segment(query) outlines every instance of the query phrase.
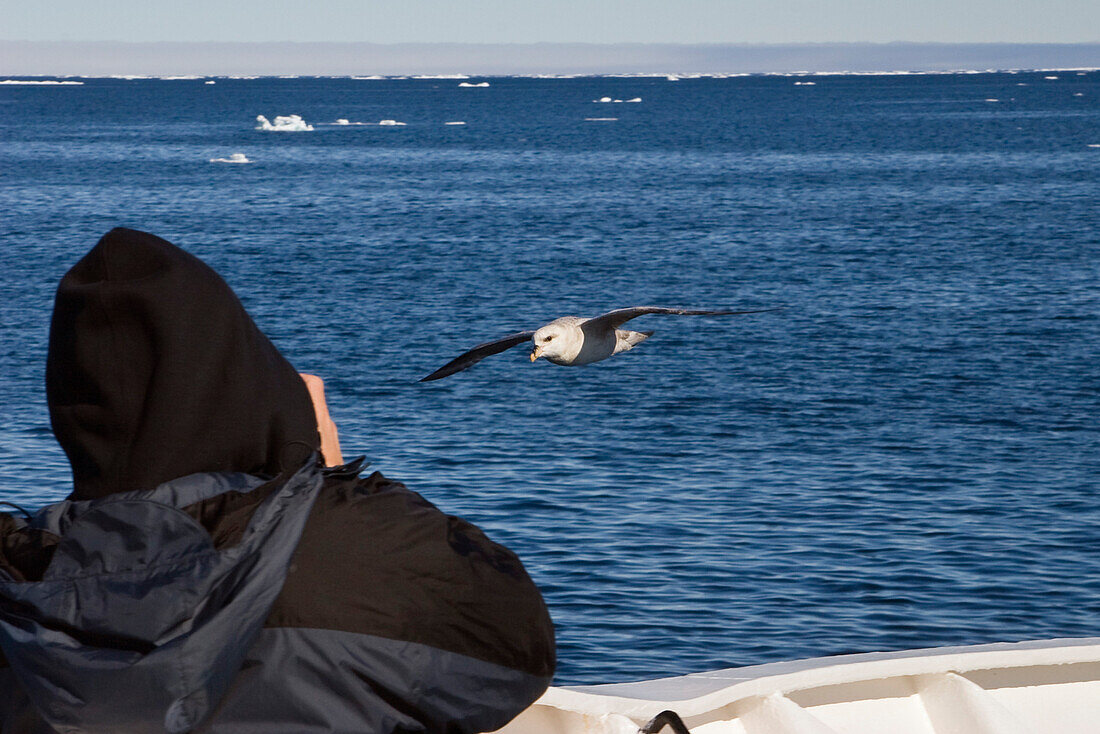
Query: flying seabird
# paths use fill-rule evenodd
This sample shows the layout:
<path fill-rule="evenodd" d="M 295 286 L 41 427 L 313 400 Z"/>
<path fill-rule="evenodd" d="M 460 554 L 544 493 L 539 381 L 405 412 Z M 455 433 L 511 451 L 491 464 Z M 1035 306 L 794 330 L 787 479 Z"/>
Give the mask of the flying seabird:
<path fill-rule="evenodd" d="M 517 332 L 496 340 L 476 346 L 420 380 L 421 382 L 437 380 L 467 369 L 488 356 L 502 352 L 529 340 L 533 340 L 534 348 L 530 355 L 531 362 L 543 357 L 553 364 L 571 366 L 590 364 L 631 349 L 654 333 L 623 330 L 618 328 L 628 321 L 640 316 L 652 314 L 717 316 L 748 314 L 779 310 L 775 308 L 737 311 L 669 308 L 649 306 L 639 306 L 613 310 L 591 319 L 565 315 L 535 330 Z"/>

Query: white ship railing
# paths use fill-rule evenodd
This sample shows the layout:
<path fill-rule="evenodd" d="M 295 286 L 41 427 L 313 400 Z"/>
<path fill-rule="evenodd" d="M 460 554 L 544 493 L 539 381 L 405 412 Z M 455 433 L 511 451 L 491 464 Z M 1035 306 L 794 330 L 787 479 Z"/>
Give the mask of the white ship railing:
<path fill-rule="evenodd" d="M 693 734 L 1100 734 L 1100 638 L 1080 638 L 849 655 L 745 667 L 642 682 L 550 689 L 538 702 L 500 732 L 504 734 L 634 734 L 660 711 L 676 711 Z"/>

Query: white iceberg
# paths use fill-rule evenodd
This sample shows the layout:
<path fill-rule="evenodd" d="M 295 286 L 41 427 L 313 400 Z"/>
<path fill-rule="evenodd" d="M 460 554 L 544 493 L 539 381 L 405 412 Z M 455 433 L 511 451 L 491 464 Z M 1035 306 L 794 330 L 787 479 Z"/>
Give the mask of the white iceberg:
<path fill-rule="evenodd" d="M 348 119 L 344 118 L 340 118 L 335 121 L 335 124 L 338 125 L 345 126 L 350 125 L 350 121 Z"/>
<path fill-rule="evenodd" d="M 466 125 L 466 121 L 450 121 L 443 123 L 446 125 L 453 126 L 457 126 Z"/>
<path fill-rule="evenodd" d="M 274 122 L 269 121 L 264 115 L 258 115 L 256 119 L 259 124 L 255 129 L 266 131 L 313 131 L 313 126 L 306 123 L 301 116 L 295 114 L 287 116 L 279 116 L 275 117 Z"/>
<path fill-rule="evenodd" d="M 209 80 L 204 82 L 205 85 L 213 85 L 217 83 L 213 80 Z"/>
<path fill-rule="evenodd" d="M 642 102 L 642 98 L 638 97 L 635 97 L 624 101 L 627 103 L 640 103 Z"/>
<path fill-rule="evenodd" d="M 242 153 L 233 153 L 227 158 L 218 158 L 210 159 L 210 163 L 250 163 L 254 161 L 248 159 L 246 155 Z"/>
<path fill-rule="evenodd" d="M 391 119 L 385 119 L 380 121 L 379 121 L 378 125 L 383 126 L 405 126 L 406 122 L 402 122 Z"/>
<path fill-rule="evenodd" d="M 595 103 L 610 103 L 614 101 L 611 97 L 606 96 L 592 101 Z"/>
<path fill-rule="evenodd" d="M 491 85 L 487 82 L 474 83 L 466 82 L 462 82 L 457 86 L 468 88 L 485 88 Z"/>
<path fill-rule="evenodd" d="M 1051 75 L 1053 76 L 1044 76 L 1043 78 L 1046 80 L 1056 80 L 1060 77 L 1056 76 Z"/>

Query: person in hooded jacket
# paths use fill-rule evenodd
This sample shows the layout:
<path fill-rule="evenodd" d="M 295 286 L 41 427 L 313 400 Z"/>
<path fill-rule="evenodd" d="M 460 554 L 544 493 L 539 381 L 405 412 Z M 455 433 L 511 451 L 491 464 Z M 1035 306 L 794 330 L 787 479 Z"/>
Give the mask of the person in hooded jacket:
<path fill-rule="evenodd" d="M 516 556 L 474 527 L 378 473 L 360 478 L 361 460 L 343 465 L 318 379 L 300 376 L 255 325 L 227 284 L 199 259 L 150 234 L 115 228 L 65 275 L 58 288 L 50 333 L 46 380 L 52 427 L 73 468 L 72 496 L 30 515 L 0 512 L 0 734 L 127 732 L 457 734 L 496 730 L 533 702 L 548 687 L 555 665 L 553 630 L 543 599 Z"/>

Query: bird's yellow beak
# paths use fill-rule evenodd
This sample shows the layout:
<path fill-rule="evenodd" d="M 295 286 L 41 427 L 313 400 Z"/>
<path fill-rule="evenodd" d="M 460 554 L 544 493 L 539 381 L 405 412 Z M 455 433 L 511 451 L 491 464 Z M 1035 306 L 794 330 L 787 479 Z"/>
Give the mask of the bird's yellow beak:
<path fill-rule="evenodd" d="M 542 350 L 540 346 L 536 346 L 533 350 L 530 355 L 530 361 L 533 362 L 537 360 L 541 356 Z"/>

